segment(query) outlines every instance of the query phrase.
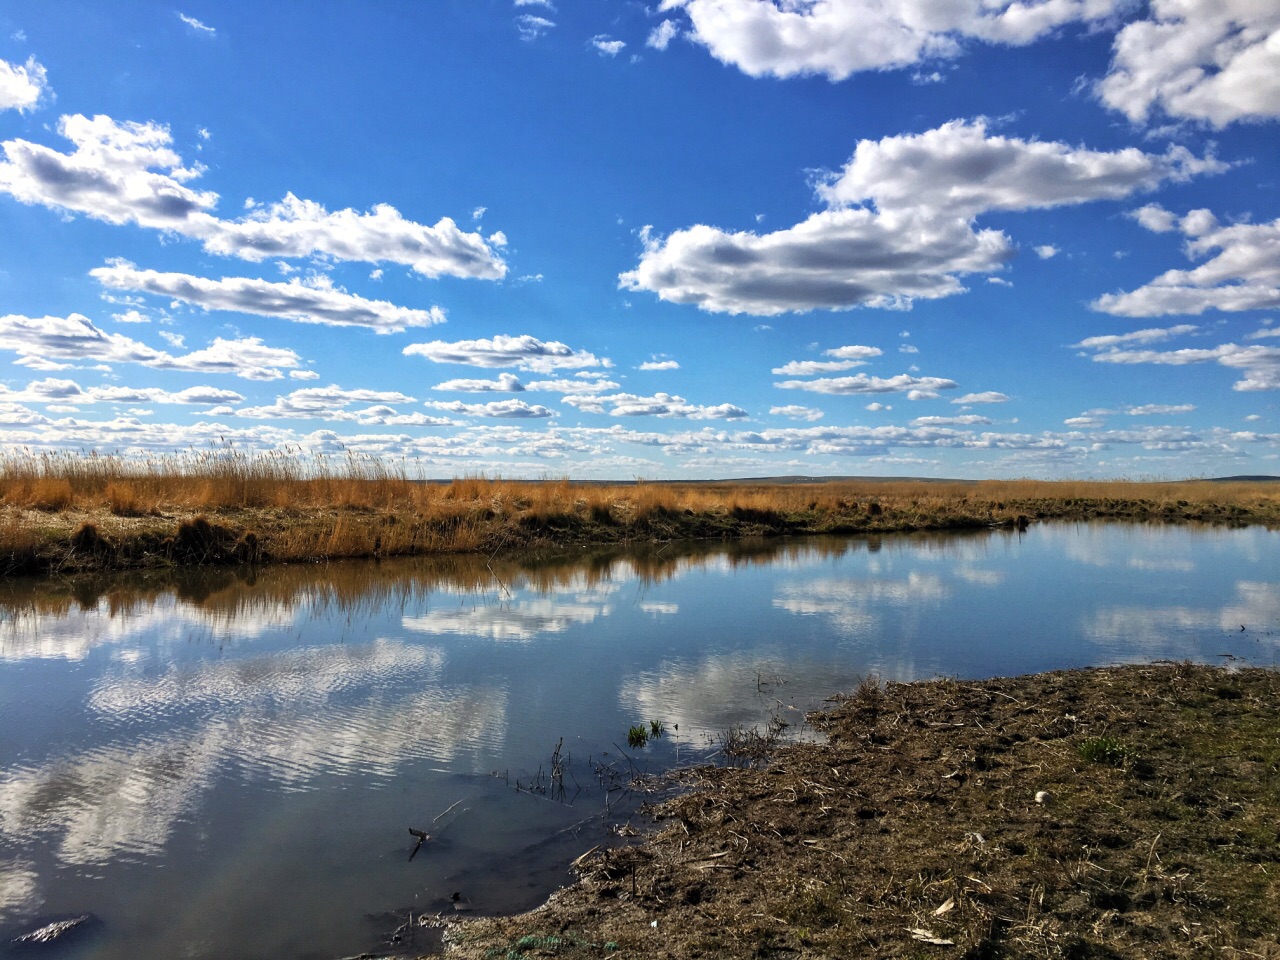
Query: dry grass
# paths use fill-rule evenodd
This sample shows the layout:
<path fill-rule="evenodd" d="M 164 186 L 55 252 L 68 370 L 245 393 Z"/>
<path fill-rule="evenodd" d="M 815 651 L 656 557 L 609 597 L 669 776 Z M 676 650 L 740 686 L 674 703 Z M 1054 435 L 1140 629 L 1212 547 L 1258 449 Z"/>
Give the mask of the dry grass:
<path fill-rule="evenodd" d="M 139 460 L 93 454 L 31 453 L 0 456 L 0 558 L 34 548 L 49 566 L 58 549 L 85 521 L 95 524 L 116 549 L 95 553 L 98 564 L 127 566 L 194 559 L 171 550 L 175 524 L 204 516 L 220 528 L 214 549 L 199 554 L 209 562 L 226 562 L 247 554 L 259 559 L 291 560 L 562 546 L 571 544 L 729 538 L 792 533 L 862 533 L 1025 524 L 1036 520 L 1093 518 L 1220 523 L 1280 523 L 1280 484 L 1193 482 L 1176 483 L 1007 481 L 957 482 L 891 481 L 660 483 L 602 484 L 555 480 L 531 482 L 468 476 L 441 483 L 419 479 L 407 463 L 351 456 L 307 459 L 289 450 L 252 456 L 229 447 L 208 452 Z M 260 550 L 231 549 L 248 532 L 258 538 Z"/>

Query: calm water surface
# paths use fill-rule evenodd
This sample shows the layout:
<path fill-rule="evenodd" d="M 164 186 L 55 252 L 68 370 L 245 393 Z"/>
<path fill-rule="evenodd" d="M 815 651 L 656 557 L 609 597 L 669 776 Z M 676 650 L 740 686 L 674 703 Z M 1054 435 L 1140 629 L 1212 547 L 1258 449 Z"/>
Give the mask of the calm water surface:
<path fill-rule="evenodd" d="M 1280 661 L 1280 532 L 1051 524 L 1024 533 L 838 539 L 597 554 L 529 568 L 467 559 L 108 578 L 70 584 L 0 584 L 0 943 L 55 918 L 91 912 L 94 927 L 53 952 L 65 958 L 336 957 L 373 949 L 410 912 L 446 910 L 455 890 L 478 911 L 530 908 L 568 878 L 565 863 L 597 841 L 607 825 L 595 764 L 625 764 L 618 751 L 632 722 L 661 718 L 670 735 L 634 755 L 652 772 L 695 755 L 731 726 L 762 724 L 772 712 L 799 725 L 806 710 L 870 672 L 896 681 L 944 675 L 978 678 L 1084 665 L 1172 658 L 1218 661 L 1224 653 L 1267 666 Z M 562 737 L 569 804 L 515 787 L 547 783 L 551 754 Z M 410 826 L 431 830 L 433 838 L 411 862 Z"/>

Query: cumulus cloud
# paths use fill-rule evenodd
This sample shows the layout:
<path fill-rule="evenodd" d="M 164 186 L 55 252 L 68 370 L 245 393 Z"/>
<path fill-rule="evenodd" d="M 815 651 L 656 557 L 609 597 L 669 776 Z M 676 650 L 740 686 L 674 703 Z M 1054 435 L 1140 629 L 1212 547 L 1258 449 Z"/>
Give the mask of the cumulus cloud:
<path fill-rule="evenodd" d="M 1280 6 L 1253 0 L 1152 0 L 1148 18 L 1127 24 L 1116 36 L 1109 73 L 1096 87 L 1102 102 L 1136 122 L 1144 122 L 1158 110 L 1172 117 L 1202 121 L 1219 128 L 1233 122 L 1280 118 Z"/>
<path fill-rule="evenodd" d="M 618 389 L 621 385 L 614 381 L 606 379 L 591 379 L 587 380 L 579 379 L 532 380 L 524 386 L 529 391 L 536 391 L 555 392 L 565 394 L 597 394 Z M 578 373 L 575 377 L 583 377 L 585 373 Z"/>
<path fill-rule="evenodd" d="M 425 357 L 433 362 L 492 368 L 507 367 L 541 373 L 549 373 L 558 369 L 574 369 L 587 367 L 612 366 L 611 360 L 598 358 L 585 350 L 575 350 L 558 341 L 542 341 L 529 335 L 513 336 L 500 334 L 490 339 L 465 340 L 453 342 L 436 341 L 409 345 L 402 351 L 405 355 Z"/>
<path fill-rule="evenodd" d="M 474 379 L 453 379 L 435 385 L 434 390 L 461 392 L 500 392 L 507 393 L 522 392 L 526 389 L 517 376 L 509 373 L 502 373 L 496 380 Z"/>
<path fill-rule="evenodd" d="M 792 419 L 812 422 L 824 418 L 824 412 L 818 409 L 799 405 L 772 406 L 768 412 L 772 415 L 786 417 Z"/>
<path fill-rule="evenodd" d="M 414 402 L 414 398 L 398 392 L 361 389 L 349 390 L 334 386 L 302 388 L 276 398 L 275 404 L 242 408 L 235 411 L 238 416 L 259 419 L 297 419 L 356 420 L 357 416 L 346 409 L 353 403 L 388 404 Z"/>
<path fill-rule="evenodd" d="M 1169 180 L 1184 181 L 1195 175 L 1221 171 L 1226 165 L 1175 146 L 1159 156 L 1131 148 L 1110 152 L 988 134 L 985 120 L 952 121 L 925 133 L 861 141 L 843 171 L 820 180 L 816 191 L 826 208 L 797 225 L 770 233 L 730 232 L 699 224 L 657 239 L 647 227 L 642 233 L 643 251 L 637 268 L 619 275 L 620 288 L 649 291 L 670 302 L 694 304 L 707 311 L 767 316 L 818 309 L 842 310 L 858 306 L 909 309 L 914 299 L 936 299 L 964 292 L 963 276 L 998 271 L 1014 255 L 1015 245 L 1003 231 L 977 228 L 975 218 L 985 213 L 1032 210 L 1122 198 Z"/>
<path fill-rule="evenodd" d="M 832 361 L 791 361 L 779 367 L 773 368 L 771 372 L 776 375 L 793 376 L 811 376 L 819 374 L 843 371 L 865 365 L 867 361 L 859 360 L 834 360 Z"/>
<path fill-rule="evenodd" d="M 15 109 L 22 113 L 35 109 L 43 97 L 50 93 L 46 69 L 33 58 L 29 57 L 24 65 L 16 65 L 0 59 L 0 110 Z"/>
<path fill-rule="evenodd" d="M 1095 354 L 1092 359 L 1097 362 L 1121 364 L 1151 364 L 1179 366 L 1209 362 L 1214 362 L 1242 373 L 1241 379 L 1232 385 L 1235 391 L 1256 391 L 1280 389 L 1280 348 L 1261 346 L 1242 346 L 1231 342 L 1210 348 L 1192 348 L 1168 351 L 1111 349 Z"/>
<path fill-rule="evenodd" d="M 1194 210 L 1179 218 L 1152 204 L 1137 211 L 1136 218 L 1145 228 L 1161 232 L 1176 230 L 1188 238 L 1183 249 L 1191 259 L 1210 258 L 1190 270 L 1171 269 L 1133 291 L 1102 295 L 1090 304 L 1093 309 L 1115 315 L 1135 317 L 1200 314 L 1210 309 L 1232 312 L 1280 307 L 1280 219 L 1258 224 L 1244 223 L 1222 225 L 1209 210 Z"/>
<path fill-rule="evenodd" d="M 1050 259 L 1055 256 L 1061 251 L 1054 245 L 1047 244 L 1034 247 L 1034 251 L 1040 259 Z"/>
<path fill-rule="evenodd" d="M 586 413 L 606 414 L 617 417 L 648 416 L 670 419 L 743 419 L 749 415 L 741 408 L 728 403 L 711 406 L 701 406 L 688 403 L 683 397 L 662 393 L 646 396 L 621 393 L 606 396 L 572 395 L 564 397 L 562 402 L 573 406 Z"/>
<path fill-rule="evenodd" d="M 824 355 L 842 359 L 848 359 L 861 360 L 875 358 L 883 355 L 883 351 L 879 348 L 861 345 L 847 345 L 824 350 Z M 905 332 L 902 336 L 909 336 Z"/>
<path fill-rule="evenodd" d="M 614 57 L 625 48 L 626 42 L 615 39 L 606 34 L 600 34 L 591 38 L 590 45 L 602 56 Z"/>
<path fill-rule="evenodd" d="M 1189 324 L 1184 324 L 1165 328 L 1151 328 L 1114 335 L 1103 335 L 1087 338 L 1071 346 L 1083 349 L 1105 349 L 1130 344 L 1140 344 L 1160 342 L 1197 331 L 1199 326 Z"/>
<path fill-rule="evenodd" d="M 924 133 L 891 136 L 878 141 L 862 140 L 842 171 L 819 184 L 819 195 L 830 203 L 856 203 L 872 200 L 880 210 L 913 209 L 971 217 L 984 212 L 1046 209 L 1098 200 L 1118 200 L 1168 181 L 1185 182 L 1195 175 L 1224 171 L 1228 165 L 1212 158 L 1197 158 L 1184 147 L 1172 146 L 1163 154 L 1150 154 L 1132 147 L 1114 151 L 1096 151 L 1063 143 L 1032 140 L 989 134 L 984 118 L 971 121 L 955 120 Z"/>
<path fill-rule="evenodd" d="M 1125 413 L 1130 416 L 1169 415 L 1191 412 L 1197 408 L 1194 404 L 1146 404 L 1138 406 L 1133 406 L 1126 409 Z"/>
<path fill-rule="evenodd" d="M 986 404 L 1007 402 L 1010 398 L 1006 395 L 1002 393 L 994 391 L 985 391 L 987 392 L 970 393 L 951 400 L 952 404 Z"/>
<path fill-rule="evenodd" d="M 82 387 L 74 381 L 51 379 L 32 382 L 20 391 L 0 385 L 0 402 L 73 403 L 78 406 L 101 403 L 136 404 L 143 403 L 177 405 L 201 405 L 208 406 L 241 402 L 244 398 L 241 394 L 208 386 L 194 386 L 175 393 L 158 388 L 133 388 L 113 386 Z"/>
<path fill-rule="evenodd" d="M 717 59 L 752 76 L 826 75 L 830 80 L 841 80 L 856 72 L 906 67 L 924 60 L 958 55 L 968 40 L 1022 46 L 1068 23 L 1100 21 L 1128 5 L 1121 0 L 993 0 L 961 0 L 943 5 L 922 0 L 901 0 L 889 4 L 866 0 L 811 0 L 801 3 L 770 0 L 662 0 L 661 11 L 682 10 L 689 19 L 692 36 Z"/>
<path fill-rule="evenodd" d="M 438 307 L 424 310 L 401 307 L 386 301 L 369 300 L 337 288 L 328 276 L 318 275 L 303 279 L 293 278 L 283 283 L 243 277 L 227 277 L 215 280 L 179 273 L 163 273 L 152 270 L 141 270 L 126 260 L 113 260 L 107 266 L 91 269 L 90 274 L 107 288 L 148 293 L 188 302 L 207 310 L 231 311 L 334 326 L 364 326 L 383 334 L 403 331 L 408 327 L 420 327 L 445 322 L 444 312 Z"/>
<path fill-rule="evenodd" d="M 846 370 L 865 365 L 869 359 L 881 356 L 884 352 L 879 348 L 860 345 L 847 345 L 823 351 L 823 355 L 837 359 L 826 361 L 791 361 L 781 366 L 772 369 L 772 374 L 788 376 L 809 376 Z"/>
<path fill-rule="evenodd" d="M 901 374 L 888 378 L 874 377 L 861 373 L 853 376 L 834 378 L 822 378 L 806 381 L 792 380 L 777 382 L 775 386 L 782 389 L 792 389 L 832 395 L 847 395 L 893 393 L 907 393 L 909 399 L 919 399 L 936 397 L 939 390 L 955 389 L 959 384 L 952 380 L 934 377 L 918 377 L 907 374 Z"/>
<path fill-rule="evenodd" d="M 667 371 L 680 369 L 680 364 L 674 360 L 655 360 L 642 362 L 637 369 L 644 371 Z"/>
<path fill-rule="evenodd" d="M 428 401 L 424 405 L 433 409 L 465 415 L 491 418 L 534 419 L 555 417 L 556 413 L 545 406 L 528 404 L 521 400 L 505 400 L 479 404 L 469 404 L 458 401 Z"/>
<path fill-rule="evenodd" d="M 911 421 L 911 426 L 958 426 L 989 425 L 993 423 L 992 419 L 979 415 L 963 415 L 959 416 L 927 416 L 915 418 Z"/>
<path fill-rule="evenodd" d="M 283 377 L 282 370 L 300 366 L 300 358 L 291 350 L 268 347 L 258 338 L 227 340 L 217 337 L 209 347 L 181 356 L 174 356 L 122 335 L 103 331 L 82 315 L 72 314 L 65 318 L 49 316 L 36 318 L 14 315 L 0 317 L 0 348 L 16 351 L 28 367 L 40 369 L 40 361 L 65 360 L 111 364 L 134 363 L 153 368 L 208 373 L 228 373 L 250 380 L 273 380 Z"/>
<path fill-rule="evenodd" d="M 68 155 L 19 138 L 2 143 L 6 161 L 0 164 L 0 190 L 22 202 L 75 212 L 115 224 L 133 224 L 199 240 L 207 251 L 257 262 L 274 257 L 294 258 L 321 255 L 337 260 L 402 263 L 429 277 L 450 276 L 498 279 L 506 274 L 506 265 L 494 249 L 506 238 L 464 232 L 447 216 L 431 226 L 408 221 L 393 207 L 381 203 L 365 214 L 349 208 L 331 213 L 318 203 L 287 194 L 281 202 L 265 206 L 253 205 L 240 220 L 222 220 L 213 214 L 219 198 L 214 191 L 200 191 L 186 185 L 204 172 L 199 166 L 187 167 L 174 149 L 168 127 L 153 123 L 118 122 L 107 116 L 62 116 L 57 130 L 76 148 Z"/>

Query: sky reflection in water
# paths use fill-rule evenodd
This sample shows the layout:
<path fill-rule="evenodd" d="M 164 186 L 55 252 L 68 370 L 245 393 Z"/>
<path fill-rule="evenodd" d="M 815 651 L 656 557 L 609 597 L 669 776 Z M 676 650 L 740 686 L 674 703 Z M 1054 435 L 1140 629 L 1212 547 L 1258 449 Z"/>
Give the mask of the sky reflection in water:
<path fill-rule="evenodd" d="M 587 758 L 615 757 L 631 722 L 661 718 L 673 736 L 643 754 L 652 768 L 707 747 L 726 728 L 763 722 L 771 710 L 799 725 L 805 711 L 869 673 L 900 681 L 945 674 L 972 677 L 1158 658 L 1215 660 L 1224 652 L 1269 665 L 1280 653 L 1280 535 L 1265 531 L 1062 524 L 1004 533 L 665 548 L 596 554 L 532 568 L 465 558 L 409 562 L 107 578 L 74 584 L 0 584 L 0 934 L 11 936 L 43 917 L 91 911 L 104 920 L 100 932 L 73 952 L 78 956 L 337 956 L 371 947 L 379 927 L 364 914 L 430 908 L 462 884 L 482 908 L 530 907 L 566 876 L 561 867 L 604 802 L 588 788 L 572 808 L 515 792 L 510 781 L 533 776 L 562 735 L 582 786 L 593 787 Z M 407 825 L 422 825 L 460 798 L 462 812 L 419 861 L 407 863 Z"/>

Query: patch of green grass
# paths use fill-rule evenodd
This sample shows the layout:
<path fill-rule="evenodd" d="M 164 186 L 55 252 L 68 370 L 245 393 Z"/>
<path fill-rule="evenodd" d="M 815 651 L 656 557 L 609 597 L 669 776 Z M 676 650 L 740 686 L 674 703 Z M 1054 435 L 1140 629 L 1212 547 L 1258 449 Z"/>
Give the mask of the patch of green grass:
<path fill-rule="evenodd" d="M 1082 759 L 1088 762 L 1118 767 L 1122 766 L 1131 755 L 1129 750 L 1122 741 L 1115 737 L 1101 736 L 1087 738 L 1077 748 L 1078 752 Z"/>

